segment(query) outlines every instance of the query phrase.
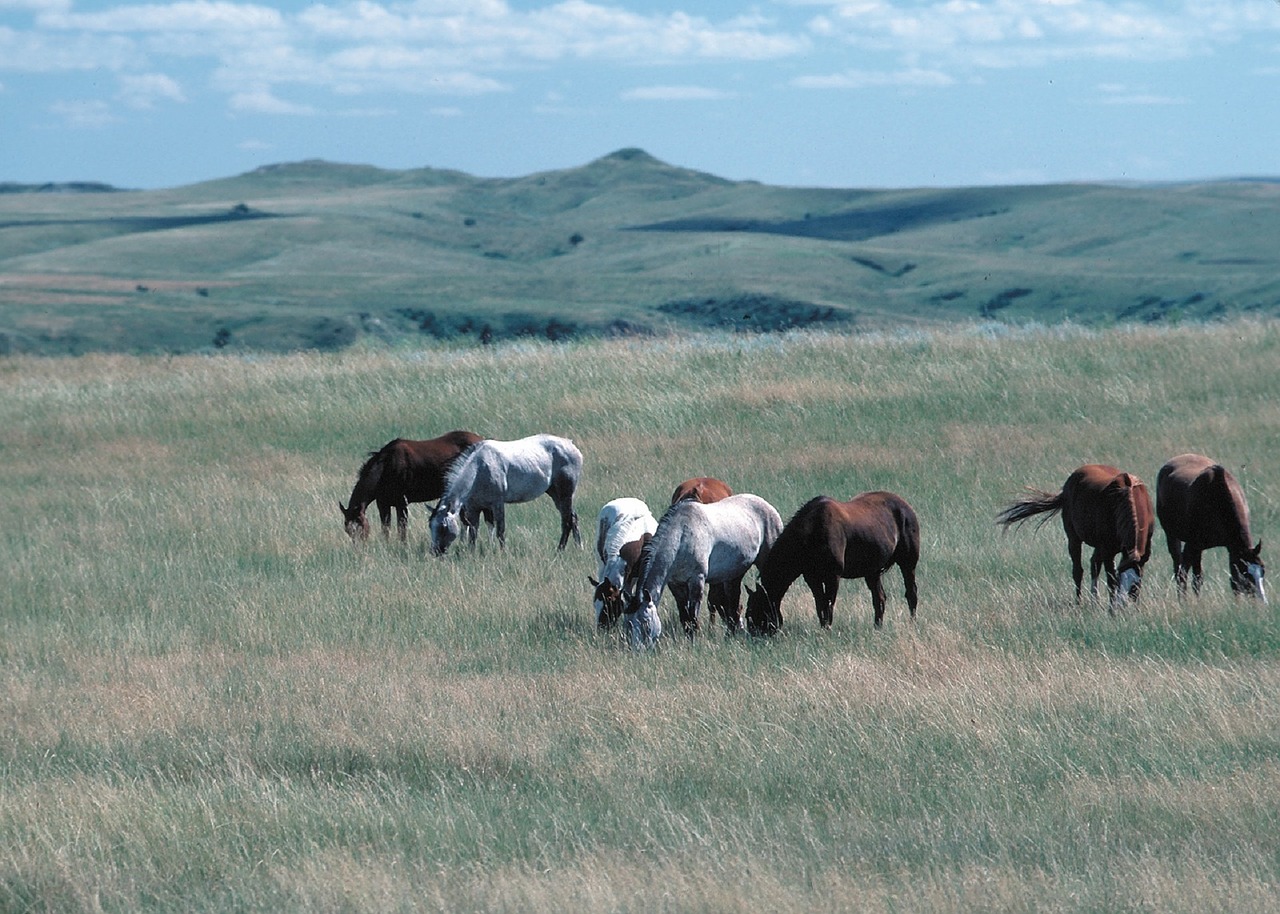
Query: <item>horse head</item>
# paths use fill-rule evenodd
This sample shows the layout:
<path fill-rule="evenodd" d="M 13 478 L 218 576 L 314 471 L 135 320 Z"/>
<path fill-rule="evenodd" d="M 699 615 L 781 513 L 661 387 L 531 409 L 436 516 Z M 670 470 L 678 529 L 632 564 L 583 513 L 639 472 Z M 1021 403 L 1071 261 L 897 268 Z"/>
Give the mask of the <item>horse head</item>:
<path fill-rule="evenodd" d="M 626 599 L 623 611 L 623 623 L 631 648 L 638 649 L 654 646 L 662 634 L 662 624 L 657 611 L 657 598 L 647 590 L 640 590 Z"/>
<path fill-rule="evenodd" d="M 621 589 L 607 578 L 602 581 L 597 581 L 589 575 L 588 579 L 594 588 L 593 602 L 596 615 L 597 625 L 600 630 L 605 630 L 613 627 L 625 610 L 624 595 Z"/>
<path fill-rule="evenodd" d="M 1231 557 L 1231 584 L 1233 592 L 1238 595 L 1248 595 L 1260 598 L 1264 604 L 1268 603 L 1264 585 L 1265 567 L 1261 555 L 1262 543 L 1260 539 L 1253 548 L 1240 555 Z"/>
<path fill-rule="evenodd" d="M 429 527 L 431 535 L 431 549 L 434 555 L 443 556 L 451 544 L 460 536 L 462 528 L 461 510 L 455 506 L 446 506 L 442 500 L 431 512 L 429 520 Z"/>
<path fill-rule="evenodd" d="M 348 507 L 339 502 L 337 502 L 344 519 L 344 529 L 354 542 L 359 542 L 367 540 L 369 535 L 369 526 L 364 508 L 356 506 L 354 502 Z"/>
<path fill-rule="evenodd" d="M 1112 609 L 1118 608 L 1127 600 L 1137 603 L 1140 592 L 1144 558 L 1135 552 L 1131 552 L 1123 556 L 1117 567 L 1117 586 L 1112 599 Z"/>
<path fill-rule="evenodd" d="M 754 635 L 774 635 L 782 628 L 782 619 L 779 606 L 774 602 L 762 584 L 753 590 L 749 585 L 745 587 L 748 597 L 745 613 L 748 633 Z"/>

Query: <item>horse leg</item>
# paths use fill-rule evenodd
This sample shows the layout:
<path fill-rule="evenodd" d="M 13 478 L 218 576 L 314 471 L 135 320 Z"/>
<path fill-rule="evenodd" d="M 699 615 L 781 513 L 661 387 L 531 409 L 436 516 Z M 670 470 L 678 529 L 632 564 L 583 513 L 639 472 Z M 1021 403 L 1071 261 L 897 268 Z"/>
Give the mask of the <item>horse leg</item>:
<path fill-rule="evenodd" d="M 1184 556 L 1183 551 L 1184 544 L 1180 541 L 1169 537 L 1167 541 L 1168 550 L 1173 563 L 1175 583 L 1180 596 L 1185 596 L 1187 583 L 1187 568 L 1183 563 Z"/>
<path fill-rule="evenodd" d="M 1082 541 L 1071 536 L 1068 541 L 1068 549 L 1072 564 L 1072 574 L 1075 587 L 1075 594 L 1076 604 L 1080 603 L 1083 576 L 1082 547 Z"/>
<path fill-rule="evenodd" d="M 725 626 L 727 634 L 735 634 L 741 627 L 741 587 L 743 576 L 732 581 L 709 585 L 708 600 L 709 614 L 712 609 L 718 612 Z M 717 606 L 712 606 L 713 600 L 718 602 Z"/>
<path fill-rule="evenodd" d="M 571 480 L 563 478 L 558 478 L 553 480 L 548 492 L 560 514 L 562 527 L 558 549 L 563 551 L 571 534 L 574 538 L 577 545 L 581 548 L 582 542 L 578 522 L 578 515 L 573 509 L 573 502 L 574 486 Z"/>
<path fill-rule="evenodd" d="M 914 621 L 918 599 L 918 593 L 914 566 L 909 567 L 904 564 L 899 566 L 903 577 L 905 592 L 905 597 L 909 608 L 910 618 Z"/>
<path fill-rule="evenodd" d="M 389 540 L 389 534 L 391 519 L 391 504 L 378 499 L 377 504 L 384 540 Z"/>
<path fill-rule="evenodd" d="M 680 621 L 685 633 L 691 640 L 699 629 L 698 611 L 702 596 L 702 587 L 700 582 L 691 582 L 682 584 L 672 584 L 669 588 L 677 604 Z"/>
<path fill-rule="evenodd" d="M 880 573 L 866 575 L 866 583 L 872 598 L 874 613 L 874 626 L 878 628 L 882 627 L 886 604 L 886 598 Z"/>
<path fill-rule="evenodd" d="M 398 533 L 401 544 L 407 544 L 408 528 L 408 504 L 406 499 L 402 497 L 395 505 Z"/>
<path fill-rule="evenodd" d="M 493 517 L 494 521 L 494 532 L 498 541 L 500 548 L 505 548 L 505 503 L 500 501 L 492 506 Z"/>
<path fill-rule="evenodd" d="M 821 628 L 828 629 L 832 626 L 835 599 L 838 591 L 838 577 L 833 575 L 816 573 L 803 576 L 813 595 L 816 615 Z"/>

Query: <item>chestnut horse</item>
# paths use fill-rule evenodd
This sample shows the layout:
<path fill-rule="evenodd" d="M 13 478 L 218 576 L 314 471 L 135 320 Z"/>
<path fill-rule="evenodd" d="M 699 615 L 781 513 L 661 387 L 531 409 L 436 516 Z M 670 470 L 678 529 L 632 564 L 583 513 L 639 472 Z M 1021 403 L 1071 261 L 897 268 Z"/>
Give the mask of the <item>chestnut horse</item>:
<path fill-rule="evenodd" d="M 377 451 L 371 452 L 359 471 L 347 505 L 337 503 L 343 515 L 345 531 L 357 542 L 369 537 L 369 525 L 366 515 L 367 506 L 376 501 L 385 538 L 389 538 L 390 516 L 394 507 L 401 543 L 407 540 L 408 505 L 438 499 L 443 492 L 445 476 L 452 463 L 462 452 L 483 438 L 469 431 L 455 430 L 430 440 L 393 439 Z"/>
<path fill-rule="evenodd" d="M 1040 514 L 1046 515 L 1039 523 L 1044 524 L 1052 514 L 1060 512 L 1068 543 L 1077 603 L 1080 598 L 1083 574 L 1082 543 L 1094 547 L 1091 563 L 1091 593 L 1096 597 L 1098 575 L 1105 566 L 1111 613 L 1128 598 L 1136 602 L 1139 596 L 1143 567 L 1150 557 L 1154 518 L 1151 496 L 1140 478 L 1107 465 L 1086 464 L 1070 474 L 1059 494 L 1030 488 L 1030 496 L 1007 507 L 997 515 L 997 522 L 1008 527 Z M 1118 569 L 1115 563 L 1117 554 L 1120 558 Z"/>
<path fill-rule="evenodd" d="M 1196 454 L 1184 454 L 1171 459 L 1160 469 L 1157 479 L 1157 516 L 1165 533 L 1179 591 L 1185 595 L 1188 571 L 1192 572 L 1194 592 L 1199 595 L 1203 579 L 1201 559 L 1204 549 L 1225 546 L 1229 555 L 1231 587 L 1234 593 L 1254 595 L 1267 602 L 1264 582 L 1265 568 L 1261 556 L 1261 540 L 1252 545 L 1248 507 L 1242 488 L 1230 472 L 1207 457 Z"/>
<path fill-rule="evenodd" d="M 773 634 L 782 627 L 781 602 L 790 586 L 802 575 L 813 595 L 818 621 L 823 628 L 831 627 L 840 579 L 864 578 L 873 602 L 875 627 L 882 627 L 886 601 L 881 575 L 896 563 L 902 574 L 910 616 L 914 619 L 918 600 L 915 573 L 920 553 L 920 529 L 917 516 L 909 504 L 897 494 L 879 491 L 863 493 L 844 503 L 827 496 L 817 496 L 802 506 L 785 526 L 768 555 L 760 565 L 759 585 L 754 591 L 748 586 L 747 627 L 751 634 Z"/>

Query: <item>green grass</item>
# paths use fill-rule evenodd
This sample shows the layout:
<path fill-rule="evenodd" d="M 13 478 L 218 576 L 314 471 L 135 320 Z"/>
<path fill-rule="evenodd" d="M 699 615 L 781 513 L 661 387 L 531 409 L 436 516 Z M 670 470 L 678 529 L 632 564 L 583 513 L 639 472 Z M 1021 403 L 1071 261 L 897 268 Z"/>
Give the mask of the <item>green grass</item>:
<path fill-rule="evenodd" d="M 346 350 L 363 340 L 419 344 L 433 340 L 554 339 L 717 330 L 941 328 L 977 322 L 1110 325 L 1275 317 L 1279 314 L 1277 184 L 1266 180 L 1138 187 L 1094 185 L 884 190 L 785 188 L 725 180 L 661 163 L 638 150 L 624 150 L 579 167 L 510 179 L 488 180 L 434 170 L 394 171 L 311 161 L 267 168 L 234 178 L 156 192 L 0 193 L 0 353 L 38 353 Z"/>
<path fill-rule="evenodd" d="M 1270 542 L 1277 525 L 1280 325 L 1239 321 L 1217 326 L 1146 329 L 694 337 L 687 340 L 385 349 L 271 357 L 8 359 L 0 363 L 0 568 L 0 911 L 812 911 L 1259 911 L 1275 909 L 1280 868 L 1280 733 L 1280 619 L 1274 607 L 1231 597 L 1222 550 L 1208 553 L 1203 596 L 1179 600 L 1159 533 L 1141 604 L 1112 617 L 1101 604 L 1074 605 L 1064 540 L 1057 525 L 1000 532 L 993 516 L 1027 484 L 1054 489 L 1079 462 L 1104 459 L 1151 480 L 1167 456 L 1200 449 L 1232 466 L 1249 495 L 1255 534 Z M 803 585 L 786 597 L 784 633 L 773 639 L 725 638 L 719 628 L 636 655 L 590 625 L 591 550 L 554 553 L 559 521 L 548 501 L 510 508 L 507 550 L 486 543 L 437 560 L 424 553 L 425 511 L 414 507 L 409 544 L 348 542 L 338 516 L 364 454 L 397 434 L 423 438 L 457 426 L 504 439 L 542 430 L 572 436 L 587 458 L 579 505 L 585 531 L 607 499 L 636 494 L 658 510 L 682 478 L 709 473 L 768 498 L 787 517 L 810 496 L 892 488 L 915 505 L 924 533 L 918 622 L 910 624 L 895 572 L 885 629 L 876 632 L 863 583 L 845 582 L 830 632 L 819 629 Z"/>

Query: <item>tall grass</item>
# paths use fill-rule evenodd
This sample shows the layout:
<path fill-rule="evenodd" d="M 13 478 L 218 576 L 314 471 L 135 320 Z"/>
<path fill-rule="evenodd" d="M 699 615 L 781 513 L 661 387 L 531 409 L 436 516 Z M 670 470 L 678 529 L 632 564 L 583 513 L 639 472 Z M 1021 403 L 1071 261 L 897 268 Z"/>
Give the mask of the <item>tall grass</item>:
<path fill-rule="evenodd" d="M 806 335 L 240 358 L 7 360 L 0 364 L 0 568 L 0 785 L 0 911 L 360 911 L 1269 910 L 1280 900 L 1280 619 L 1272 607 L 1231 597 L 1222 550 L 1208 553 L 1203 596 L 1179 600 L 1159 534 L 1141 604 L 1112 618 L 1101 604 L 1075 605 L 1061 530 L 996 532 L 993 514 L 1027 484 L 1053 489 L 1082 461 L 1109 461 L 1153 481 L 1160 463 L 1186 449 L 1214 454 L 1242 478 L 1263 540 L 1277 528 L 1280 325 L 1239 323 L 1167 330 L 1009 330 L 858 337 Z M 574 437 L 587 458 L 579 508 L 587 532 L 605 500 L 635 494 L 659 509 L 682 478 L 709 473 L 766 497 L 787 517 L 811 495 L 891 488 L 915 505 L 924 531 L 919 621 L 909 624 L 894 571 L 886 629 L 875 632 L 862 582 L 845 583 L 831 631 L 820 631 L 803 585 L 786 597 L 784 633 L 772 640 L 726 639 L 719 628 L 636 655 L 590 626 L 591 550 L 554 553 L 559 521 L 549 501 L 510 508 L 507 550 L 485 543 L 438 560 L 424 553 L 425 512 L 414 506 L 410 543 L 349 544 L 337 513 L 365 453 L 397 435 L 427 437 L 458 426 L 503 439 L 543 430 Z"/>

